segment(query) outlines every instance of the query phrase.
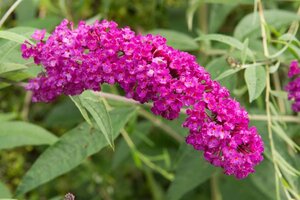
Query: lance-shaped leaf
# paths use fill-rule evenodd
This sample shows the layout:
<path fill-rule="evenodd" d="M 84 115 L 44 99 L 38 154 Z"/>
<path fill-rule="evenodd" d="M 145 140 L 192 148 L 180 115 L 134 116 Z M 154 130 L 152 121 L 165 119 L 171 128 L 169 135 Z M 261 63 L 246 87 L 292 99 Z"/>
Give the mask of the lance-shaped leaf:
<path fill-rule="evenodd" d="M 249 96 L 249 101 L 251 102 L 260 96 L 260 95 L 263 91 L 266 85 L 265 79 L 266 77 L 266 73 L 264 68 L 260 66 L 256 66 L 258 67 L 250 67 L 246 68 L 244 76 L 245 76 L 245 80 L 248 88 Z"/>
<path fill-rule="evenodd" d="M 30 145 L 50 145 L 56 142 L 57 141 L 57 137 L 48 131 L 36 125 L 25 122 L 17 121 L 2 121 L 4 122 L 0 122 L 0 149 L 7 149 L 21 146 Z"/>
<path fill-rule="evenodd" d="M 23 178 L 16 192 L 17 196 L 23 194 L 67 172 L 81 164 L 86 158 L 100 151 L 104 147 L 108 145 L 108 142 L 105 138 L 103 133 L 99 130 L 89 126 L 86 122 L 66 133 L 53 145 L 48 148 L 37 160 Z M 120 131 L 134 114 L 136 109 L 134 108 L 113 109 L 110 113 L 113 125 L 113 136 L 114 140 L 118 136 Z"/>

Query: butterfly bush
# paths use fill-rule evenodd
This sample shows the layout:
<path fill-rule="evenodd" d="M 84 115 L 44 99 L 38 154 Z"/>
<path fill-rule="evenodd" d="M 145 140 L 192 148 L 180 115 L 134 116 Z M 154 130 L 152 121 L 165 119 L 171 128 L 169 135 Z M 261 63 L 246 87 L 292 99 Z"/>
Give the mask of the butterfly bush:
<path fill-rule="evenodd" d="M 37 43 L 33 45 L 26 41 L 21 47 L 23 57 L 27 59 L 32 57 L 37 65 L 41 65 L 45 68 L 45 72 L 30 80 L 26 88 L 33 92 L 33 101 L 50 102 L 60 95 L 77 95 L 86 90 L 100 91 L 102 83 L 117 84 L 125 91 L 127 97 L 143 103 L 153 101 L 152 112 L 165 118 L 171 120 L 179 116 L 181 108 L 186 107 L 187 117 L 183 126 L 189 129 L 189 134 L 186 138 L 186 142 L 191 145 L 197 150 L 203 151 L 205 159 L 215 166 L 222 167 L 226 175 L 234 175 L 239 179 L 244 178 L 254 171 L 254 167 L 263 160 L 262 153 L 264 149 L 262 140 L 255 127 L 249 128 L 249 118 L 247 113 L 238 102 L 231 98 L 228 90 L 217 82 L 211 79 L 210 75 L 203 67 L 198 65 L 194 56 L 188 53 L 174 49 L 166 44 L 166 39 L 160 36 L 135 34 L 129 27 L 118 28 L 116 23 L 112 21 L 106 21 L 96 22 L 92 25 L 88 25 L 84 22 L 80 22 L 77 28 L 74 28 L 72 23 L 64 20 L 45 41 L 45 30 L 38 30 L 31 36 Z"/>
<path fill-rule="evenodd" d="M 290 100 L 294 100 L 294 102 L 292 105 L 292 109 L 296 112 L 300 112 L 300 79 L 299 75 L 298 77 L 296 76 L 300 74 L 300 69 L 298 61 L 295 61 L 297 60 L 291 62 L 290 67 L 288 74 L 289 79 L 290 78 L 294 78 L 295 79 L 288 83 L 288 84 L 285 88 L 288 93 L 288 99 Z"/>

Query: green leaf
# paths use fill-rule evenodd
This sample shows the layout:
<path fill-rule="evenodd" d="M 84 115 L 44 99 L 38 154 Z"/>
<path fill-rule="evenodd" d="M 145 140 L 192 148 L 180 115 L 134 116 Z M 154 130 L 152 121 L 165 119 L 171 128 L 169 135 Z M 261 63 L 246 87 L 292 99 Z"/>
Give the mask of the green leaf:
<path fill-rule="evenodd" d="M 16 42 L 20 44 L 21 44 L 26 40 L 31 43 L 33 43 L 26 37 L 25 37 L 22 35 L 9 31 L 0 31 L 0 38 L 6 39 L 12 41 Z"/>
<path fill-rule="evenodd" d="M 10 113 L 0 113 L 0 122 L 3 121 L 9 121 L 17 118 L 17 113 L 13 112 L 8 112 Z"/>
<path fill-rule="evenodd" d="M 198 45 L 193 38 L 183 33 L 176 31 L 172 30 L 160 29 L 154 29 L 156 30 L 151 30 L 149 33 L 157 35 L 160 35 L 166 38 L 167 40 L 167 44 L 173 47 L 173 48 L 185 51 L 192 51 L 200 49 Z"/>
<path fill-rule="evenodd" d="M 227 17 L 233 9 L 237 6 L 238 2 L 236 1 L 232 4 L 215 4 L 211 5 L 210 9 L 210 13 L 209 22 L 210 20 L 209 27 L 209 32 L 211 32 L 213 33 L 218 31 L 224 23 L 226 21 Z"/>
<path fill-rule="evenodd" d="M 266 77 L 266 73 L 264 68 L 259 66 L 255 67 L 250 67 L 246 68 L 244 75 L 246 83 L 248 88 L 249 96 L 249 101 L 251 102 L 260 96 L 260 95 L 263 91 L 266 85 L 265 79 Z"/>
<path fill-rule="evenodd" d="M 214 59 L 206 65 L 207 72 L 208 71 L 211 75 L 212 79 L 214 79 L 218 78 L 218 79 L 222 85 L 229 89 L 231 92 L 235 88 L 237 80 L 237 76 L 228 76 L 231 75 L 231 71 L 233 73 L 235 73 L 238 71 L 235 69 L 230 69 L 230 67 L 228 63 L 227 64 L 226 59 L 225 57 L 222 57 Z M 223 77 L 219 76 L 223 74 Z M 227 76 L 227 77 L 225 76 L 226 74 Z"/>
<path fill-rule="evenodd" d="M 215 168 L 205 161 L 201 153 L 188 146 L 183 152 L 183 155 L 179 156 L 182 158 L 179 161 L 174 180 L 171 184 L 169 188 L 167 193 L 168 199 L 173 200 L 177 200 L 184 196 L 183 195 L 192 190 L 210 178 L 210 177 L 215 170 Z"/>
<path fill-rule="evenodd" d="M 288 136 L 284 130 L 277 122 L 273 122 L 272 128 L 277 135 L 291 147 L 295 152 L 300 151 L 300 147 Z"/>
<path fill-rule="evenodd" d="M 46 115 L 43 121 L 43 124 L 48 127 L 55 128 L 64 128 L 67 130 L 74 127 L 79 124 L 82 120 L 82 116 L 76 107 L 73 102 L 68 99 L 63 100 L 65 101 L 60 101 L 59 103 L 52 107 L 52 108 Z"/>
<path fill-rule="evenodd" d="M 22 43 L 26 40 L 29 40 L 30 37 L 33 33 L 35 29 L 34 28 L 22 27 L 18 27 L 16 28 L 8 29 L 8 34 L 13 34 L 8 36 L 9 37 L 13 37 L 13 35 L 17 35 L 20 36 L 18 40 L 19 41 L 5 40 L 0 40 L 0 63 L 4 62 L 11 63 L 15 63 L 24 64 L 29 62 L 29 61 L 22 58 L 20 50 L 20 43 Z"/>
<path fill-rule="evenodd" d="M 215 78 L 215 80 L 217 80 L 218 81 L 223 79 L 231 75 L 236 73 L 241 70 L 241 68 L 238 68 L 234 69 L 229 69 L 225 71 Z"/>
<path fill-rule="evenodd" d="M 191 1 L 188 1 L 188 7 L 186 13 L 187 23 L 189 31 L 190 30 L 192 29 L 193 23 L 194 14 L 195 14 L 199 7 L 203 2 L 199 0 L 195 0 Z"/>
<path fill-rule="evenodd" d="M 220 179 L 219 186 L 222 195 L 222 199 L 227 200 L 273 200 L 264 194 L 254 186 L 253 182 L 252 182 L 247 178 L 243 180 L 236 180 L 236 178 L 229 176 L 225 176 L 227 177 L 222 177 L 222 179 Z"/>
<path fill-rule="evenodd" d="M 48 131 L 38 126 L 26 122 L 16 121 L 8 121 L 4 122 L 0 122 L 0 149 L 8 149 L 21 146 L 30 145 L 50 145 L 56 142 L 57 141 L 57 137 Z"/>
<path fill-rule="evenodd" d="M 195 39 L 196 41 L 205 40 L 211 40 L 220 42 L 228 45 L 237 49 L 241 51 L 245 51 L 245 54 L 252 58 L 254 58 L 254 55 L 252 51 L 241 42 L 237 39 L 233 37 L 225 35 L 219 34 L 207 34 L 202 36 L 201 36 Z"/>
<path fill-rule="evenodd" d="M 260 30 L 259 32 L 260 26 L 260 19 L 257 12 L 254 14 L 252 13 L 247 15 L 239 22 L 234 31 L 234 37 L 240 39 L 238 40 L 243 40 L 247 37 L 254 33 L 257 33 L 258 37 L 260 34 Z M 267 24 L 268 24 L 275 28 L 281 28 L 285 25 L 289 25 L 291 23 L 296 20 L 300 20 L 300 16 L 297 15 L 296 12 L 293 12 L 281 10 L 264 10 L 264 15 L 266 19 Z"/>
<path fill-rule="evenodd" d="M 3 198 L 7 198 L 7 199 L 12 197 L 10 190 L 8 188 L 4 183 L 0 182 L 0 199 L 2 200 Z"/>
<path fill-rule="evenodd" d="M 1 74 L 9 72 L 22 70 L 27 68 L 27 66 L 22 64 L 14 63 L 0 63 L 0 74 Z"/>
<path fill-rule="evenodd" d="M 109 144 L 101 131 L 90 127 L 87 123 L 84 123 L 64 134 L 55 144 L 51 146 L 45 151 L 42 154 L 25 175 L 17 189 L 16 194 L 19 195 L 23 194 L 69 171 L 81 164 L 86 158 L 98 152 L 103 148 Z M 114 125 L 113 128 L 113 138 L 116 138 L 119 134 L 120 130 L 124 127 L 128 120 L 132 117 L 136 110 L 136 108 L 121 108 L 110 111 L 110 116 Z"/>
<path fill-rule="evenodd" d="M 103 133 L 109 144 L 112 148 L 114 148 L 112 132 L 112 126 L 110 117 L 108 113 L 105 105 L 102 99 L 101 98 L 90 91 L 84 91 L 79 97 L 81 105 L 79 105 L 79 101 L 74 99 L 77 103 L 79 108 L 85 119 L 87 119 L 88 124 L 90 121 L 88 117 L 84 110 L 88 111 L 96 122 L 96 127 Z"/>
<path fill-rule="evenodd" d="M 81 100 L 79 96 L 70 96 L 70 98 L 74 103 L 79 110 L 86 122 L 91 126 L 93 126 L 88 114 L 86 110 L 82 104 Z"/>
<path fill-rule="evenodd" d="M 270 72 L 271 74 L 276 72 L 278 69 L 280 65 L 280 61 L 279 61 L 274 64 L 275 65 L 270 66 Z"/>
<path fill-rule="evenodd" d="M 275 194 L 276 194 L 275 187 L 274 167 L 272 163 L 267 159 L 265 159 L 262 163 L 257 166 L 255 170 L 256 170 L 254 174 L 249 177 L 255 187 L 271 199 L 276 199 Z"/>
<path fill-rule="evenodd" d="M 115 151 L 112 163 L 112 170 L 114 170 L 119 166 L 130 156 L 130 152 L 131 152 L 125 140 L 121 140 L 118 144 Z M 142 139 L 138 136 L 142 135 L 146 137 L 149 133 L 151 127 L 151 123 L 147 122 L 142 122 L 137 125 L 137 127 L 130 136 L 134 144 L 137 146 L 142 143 Z"/>
<path fill-rule="evenodd" d="M 270 92 L 273 96 L 283 99 L 288 100 L 288 95 L 286 91 L 271 90 Z"/>

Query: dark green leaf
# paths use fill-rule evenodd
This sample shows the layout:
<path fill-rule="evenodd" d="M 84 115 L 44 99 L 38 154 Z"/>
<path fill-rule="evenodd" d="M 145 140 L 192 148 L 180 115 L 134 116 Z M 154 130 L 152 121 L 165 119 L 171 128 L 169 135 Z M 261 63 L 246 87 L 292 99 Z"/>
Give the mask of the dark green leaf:
<path fill-rule="evenodd" d="M 246 15 L 239 23 L 236 27 L 234 31 L 234 37 L 240 40 L 243 40 L 250 35 L 254 33 L 259 33 L 256 35 L 260 35 L 260 30 L 259 32 L 260 27 L 260 23 L 258 13 L 253 14 L 253 13 Z M 268 24 L 273 27 L 278 28 L 282 28 L 282 26 L 287 25 L 296 20 L 300 20 L 300 16 L 295 13 L 297 12 L 293 12 L 281 10 L 264 10 L 264 15 L 266 19 L 267 24 Z"/>
<path fill-rule="evenodd" d="M 256 171 L 252 176 L 251 174 L 250 179 L 258 190 L 260 190 L 260 191 L 271 199 L 276 199 L 275 195 L 276 195 L 275 187 L 274 168 L 273 164 L 268 160 L 266 158 L 261 164 L 256 167 Z"/>
<path fill-rule="evenodd" d="M 266 196 L 258 190 L 257 189 L 249 179 L 250 178 L 247 178 L 243 180 L 238 180 L 233 177 L 229 176 L 222 176 L 220 182 L 219 186 L 222 196 L 224 200 L 252 200 L 270 200 L 272 199 L 267 196 Z"/>
<path fill-rule="evenodd" d="M 121 140 L 118 144 L 115 151 L 112 164 L 112 170 L 116 169 L 120 164 L 130 156 L 130 150 L 128 146 L 124 140 Z M 137 147 L 142 141 L 141 137 L 138 135 L 142 135 L 145 137 L 147 136 L 149 132 L 151 127 L 151 123 L 147 122 L 143 122 L 145 123 L 139 123 L 137 126 L 137 127 L 130 136 L 133 142 Z"/>
<path fill-rule="evenodd" d="M 16 192 L 17 196 L 23 194 L 71 170 L 79 165 L 88 157 L 100 151 L 104 147 L 108 145 L 108 143 L 101 131 L 90 127 L 87 123 L 83 123 L 65 134 L 53 145 L 48 148 L 38 159 L 29 170 L 23 178 Z M 135 112 L 136 108 L 124 108 L 120 109 L 113 109 L 110 113 L 113 125 L 113 137 L 116 138 L 119 134 L 120 131 L 125 125 L 129 119 Z"/>
<path fill-rule="evenodd" d="M 193 149 L 189 146 L 186 150 L 183 151 L 183 155 L 179 156 L 182 158 L 179 161 L 178 166 L 176 170 L 175 179 L 171 184 L 168 190 L 168 199 L 172 200 L 176 200 L 181 199 L 182 196 L 210 178 L 215 169 L 215 168 L 205 161 L 201 153 Z"/>
<path fill-rule="evenodd" d="M 227 17 L 230 13 L 236 6 L 238 2 L 235 1 L 233 4 L 215 4 L 211 5 L 210 14 L 209 32 L 212 33 L 217 32 L 225 21 L 226 21 Z"/>
<path fill-rule="evenodd" d="M 89 91 L 87 91 L 82 94 L 81 94 L 80 98 L 81 102 L 84 107 L 91 115 L 95 121 L 96 124 L 98 128 L 104 135 L 110 146 L 114 148 L 113 139 L 112 129 L 112 125 L 111 120 L 105 105 L 102 99 L 98 96 Z"/>
<path fill-rule="evenodd" d="M 57 141 L 57 137 L 48 131 L 38 126 L 26 122 L 14 121 L 8 121 L 6 122 L 0 122 L 0 149 L 7 149 L 16 147 L 20 146 L 31 145 L 50 145 L 56 142 Z"/>

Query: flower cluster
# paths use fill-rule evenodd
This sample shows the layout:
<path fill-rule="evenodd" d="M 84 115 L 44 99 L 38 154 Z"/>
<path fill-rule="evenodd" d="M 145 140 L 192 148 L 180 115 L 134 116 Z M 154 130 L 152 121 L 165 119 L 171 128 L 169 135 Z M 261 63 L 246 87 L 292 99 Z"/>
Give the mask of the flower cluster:
<path fill-rule="evenodd" d="M 288 99 L 290 100 L 294 100 L 294 102 L 292 105 L 292 109 L 296 112 L 300 112 L 300 79 L 299 75 L 298 77 L 296 76 L 300 74 L 300 69 L 298 61 L 297 62 L 296 60 L 291 62 L 289 71 L 288 73 L 288 77 L 291 78 L 296 77 L 295 79 L 288 83 L 288 84 L 285 88 L 288 93 Z"/>
<path fill-rule="evenodd" d="M 146 35 L 137 35 L 128 27 L 118 28 L 116 22 L 101 21 L 90 25 L 80 22 L 77 28 L 73 28 L 73 24 L 65 20 L 55 29 L 48 39 L 44 40 L 45 31 L 36 31 L 32 37 L 38 42 L 34 46 L 25 41 L 21 48 L 24 58 L 33 57 L 35 63 L 41 65 L 45 68 L 45 72 L 29 82 L 27 89 L 33 91 L 33 101 L 41 101 L 48 102 L 53 100 L 61 94 L 72 95 L 77 95 L 87 89 L 99 91 L 102 83 L 117 84 L 125 91 L 127 98 L 132 98 L 142 103 L 153 101 L 152 113 L 171 120 L 178 117 L 182 107 L 187 107 L 187 118 L 183 126 L 188 128 L 190 132 L 186 139 L 187 143 L 192 145 L 195 149 L 204 151 L 204 158 L 214 165 L 224 168 L 225 174 L 234 175 L 238 178 L 244 178 L 254 171 L 254 166 L 262 161 L 263 143 L 255 128 L 249 128 L 249 119 L 246 111 L 235 100 L 231 99 L 229 91 L 217 82 L 212 80 L 209 73 L 201 66 L 197 64 L 195 57 L 187 53 L 176 50 L 166 44 L 166 39 L 160 36 Z"/>

